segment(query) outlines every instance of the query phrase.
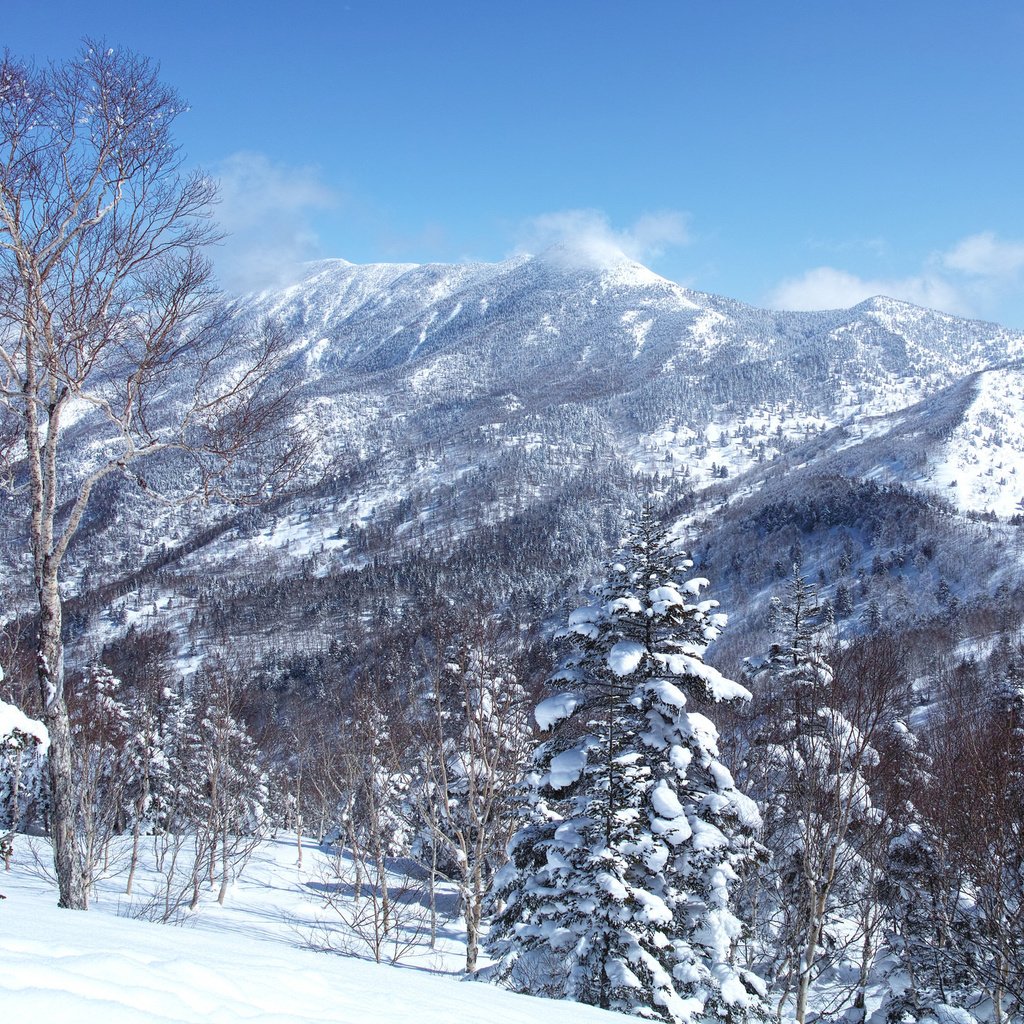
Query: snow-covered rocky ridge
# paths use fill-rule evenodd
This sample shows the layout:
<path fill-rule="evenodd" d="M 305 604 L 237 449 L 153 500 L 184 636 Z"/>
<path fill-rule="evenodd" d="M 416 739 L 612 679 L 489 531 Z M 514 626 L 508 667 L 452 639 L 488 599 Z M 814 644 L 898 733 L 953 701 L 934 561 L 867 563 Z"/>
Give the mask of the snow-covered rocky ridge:
<path fill-rule="evenodd" d="M 594 265 L 557 248 L 533 257 L 519 256 L 498 264 L 357 266 L 341 260 L 315 262 L 293 285 L 230 301 L 231 330 L 243 332 L 269 317 L 281 325 L 292 349 L 286 373 L 300 383 L 302 427 L 316 440 L 306 479 L 343 471 L 361 461 L 379 465 L 415 458 L 414 479 L 403 469 L 400 490 L 405 497 L 426 477 L 438 483 L 517 454 L 566 453 L 566 445 L 590 445 L 590 456 L 614 458 L 652 478 L 686 476 L 687 485 L 702 486 L 773 459 L 780 451 L 834 426 L 856 429 L 938 393 L 971 373 L 1024 356 L 1024 336 L 988 323 L 967 321 L 886 298 L 872 299 L 848 310 L 813 313 L 776 313 L 683 288 L 624 258 Z M 149 521 L 149 544 L 184 539 L 172 513 Z M 87 417 L 72 428 L 77 443 L 88 449 L 91 428 Z"/>
<path fill-rule="evenodd" d="M 681 287 L 624 258 L 596 265 L 557 247 L 535 257 L 519 256 L 500 264 L 356 266 L 339 260 L 312 264 L 304 278 L 286 289 L 240 298 L 232 307 L 236 325 L 271 316 L 283 324 L 295 348 L 290 370 L 304 380 L 308 423 L 321 439 L 318 468 L 356 454 L 385 459 L 433 441 L 464 443 L 470 465 L 488 462 L 496 449 L 560 447 L 567 432 L 558 419 L 585 409 L 592 419 L 583 438 L 605 444 L 637 471 L 653 477 L 686 475 L 698 487 L 763 462 L 810 435 L 839 425 L 858 426 L 939 393 L 968 374 L 1024 356 L 1024 336 L 991 324 L 969 321 L 880 297 L 846 310 L 816 313 L 771 312 Z"/>
<path fill-rule="evenodd" d="M 879 415 L 911 404 L 971 372 L 1024 355 L 1024 336 L 989 324 L 967 321 L 880 297 L 846 310 L 817 313 L 771 312 L 683 288 L 626 259 L 602 265 L 581 263 L 557 248 L 535 257 L 518 256 L 501 264 L 356 266 L 339 260 L 312 264 L 304 278 L 287 288 L 242 298 L 231 304 L 236 324 L 271 316 L 283 324 L 294 345 L 293 371 L 304 378 L 309 393 L 336 407 L 343 395 L 357 396 L 362 426 L 400 414 L 423 431 L 422 410 L 440 407 L 475 425 L 490 419 L 499 422 L 566 403 L 608 404 L 618 427 L 663 430 L 670 418 L 697 429 L 738 419 L 736 406 L 753 413 L 786 403 L 792 417 L 835 424 L 850 416 Z"/>

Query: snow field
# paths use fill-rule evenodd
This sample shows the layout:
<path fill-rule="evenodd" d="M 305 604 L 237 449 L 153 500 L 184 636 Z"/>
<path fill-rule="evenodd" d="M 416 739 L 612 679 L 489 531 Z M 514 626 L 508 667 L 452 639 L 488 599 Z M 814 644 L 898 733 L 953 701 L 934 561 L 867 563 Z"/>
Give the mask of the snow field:
<path fill-rule="evenodd" d="M 557 1018 L 560 1024 L 595 1024 L 630 1019 L 587 1006 L 516 995 L 491 985 L 461 981 L 457 966 L 464 957 L 458 942 L 458 921 L 446 921 L 438 947 L 400 967 L 303 948 L 317 919 L 325 914 L 312 888 L 330 855 L 308 840 L 300 870 L 294 835 L 263 842 L 222 908 L 209 899 L 179 927 L 126 918 L 132 904 L 123 896 L 124 874 L 118 872 L 102 882 L 92 909 L 86 913 L 57 910 L 55 889 L 34 857 L 44 864 L 50 850 L 42 843 L 19 835 L 12 872 L 0 874 L 0 891 L 7 897 L 0 905 L 0 1004 L 3 1020 L 67 1021 L 76 1024 L 234 1024 L 306 1024 L 312 1022 L 358 1024 L 475 1024 L 528 1024 Z M 157 880 L 150 861 L 140 879 L 142 893 Z"/>

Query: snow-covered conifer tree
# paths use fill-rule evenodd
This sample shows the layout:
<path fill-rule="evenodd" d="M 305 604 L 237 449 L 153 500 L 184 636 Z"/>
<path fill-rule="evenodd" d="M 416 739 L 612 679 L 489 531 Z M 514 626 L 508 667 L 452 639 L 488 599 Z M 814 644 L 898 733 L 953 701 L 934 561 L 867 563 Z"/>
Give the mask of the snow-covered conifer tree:
<path fill-rule="evenodd" d="M 748 698 L 747 691 L 702 662 L 705 651 L 725 623 L 714 602 L 698 597 L 707 580 L 685 578 L 692 563 L 674 552 L 671 540 L 645 508 L 628 543 L 590 603 L 571 614 L 565 633 L 573 650 L 549 683 L 555 692 L 537 708 L 537 721 L 548 737 L 538 749 L 528 783 L 529 821 L 510 843 L 511 861 L 496 879 L 492 897 L 497 911 L 489 946 L 498 961 L 495 976 L 512 987 L 666 1021 L 717 1020 L 735 1022 L 759 1018 L 762 1011 L 760 980 L 734 966 L 732 952 L 743 927 L 730 908 L 730 887 L 740 869 L 757 851 L 751 835 L 759 822 L 756 806 L 738 791 L 717 752 L 717 729 L 702 711 L 717 702 Z"/>
<path fill-rule="evenodd" d="M 0 831 L 17 832 L 22 828 L 26 804 L 39 803 L 44 788 L 43 773 L 43 762 L 49 743 L 47 730 L 42 723 L 27 716 L 15 705 L 0 700 Z M 0 666 L 0 682 L 5 678 Z"/>
<path fill-rule="evenodd" d="M 196 818 L 196 869 L 193 876 L 192 910 L 198 905 L 202 878 L 199 867 L 202 862 L 208 863 L 207 879 L 212 888 L 219 873 L 218 902 L 223 903 L 230 885 L 240 872 L 266 829 L 265 805 L 267 800 L 266 779 L 259 752 L 239 709 L 238 679 L 230 668 L 218 662 L 205 666 L 204 688 L 190 695 L 195 724 L 192 736 L 186 738 L 189 749 L 186 754 L 201 781 L 200 801 Z"/>
<path fill-rule="evenodd" d="M 173 742 L 175 737 L 173 726 L 179 703 L 168 687 L 156 686 L 144 691 L 137 690 L 130 695 L 126 703 L 128 735 L 122 754 L 123 794 L 126 816 L 131 823 L 132 845 L 126 889 L 126 894 L 131 894 L 139 859 L 141 838 L 146 830 L 160 827 L 160 819 L 165 817 L 169 803 L 176 799 L 174 788 Z"/>

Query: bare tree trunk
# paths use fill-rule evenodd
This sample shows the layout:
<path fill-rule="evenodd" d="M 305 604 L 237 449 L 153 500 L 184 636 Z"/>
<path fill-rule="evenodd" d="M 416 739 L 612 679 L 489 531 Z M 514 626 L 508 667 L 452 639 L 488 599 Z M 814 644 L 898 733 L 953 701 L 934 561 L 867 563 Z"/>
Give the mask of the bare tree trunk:
<path fill-rule="evenodd" d="M 995 972 L 996 980 L 992 987 L 993 1017 L 994 1024 L 1003 1024 L 1004 1018 L 1003 1007 L 1004 991 L 1005 993 L 1004 982 L 1008 972 L 1008 965 L 1003 957 L 997 954 L 996 959 Z"/>
<path fill-rule="evenodd" d="M 437 859 L 437 840 L 435 835 L 431 841 L 431 862 L 429 878 L 430 920 L 430 948 L 434 950 L 436 946 L 438 921 L 437 904 L 437 878 L 438 874 Z"/>
<path fill-rule="evenodd" d="M 300 767 L 296 780 L 296 791 L 295 820 L 297 855 L 297 866 L 301 869 L 303 862 L 303 846 L 302 842 L 303 834 L 303 829 L 302 806 L 301 800 L 302 794 L 302 769 Z"/>
<path fill-rule="evenodd" d="M 139 857 L 139 851 L 141 832 L 141 823 L 137 816 L 133 826 L 133 841 L 130 865 L 125 891 L 126 895 L 131 895 Z"/>
<path fill-rule="evenodd" d="M 127 895 L 131 895 L 138 862 L 142 825 L 142 819 L 149 799 L 150 787 L 150 769 L 148 753 L 144 762 L 142 791 L 135 805 L 135 819 L 133 823 L 133 841 L 129 872 L 125 891 Z"/>
<path fill-rule="evenodd" d="M 467 890 L 464 894 L 465 907 L 464 912 L 467 945 L 466 952 L 466 974 L 473 974 L 477 968 L 479 949 L 480 926 L 482 914 L 483 892 L 480 884 L 481 880 L 478 875 L 474 880 L 475 884 L 473 893 Z"/>
<path fill-rule="evenodd" d="M 349 834 L 349 847 L 351 851 L 354 871 L 354 881 L 353 890 L 355 899 L 360 900 L 363 882 L 363 853 L 360 846 L 353 823 L 353 818 L 350 813 L 347 825 L 347 830 Z"/>
<path fill-rule="evenodd" d="M 211 811 L 205 819 L 196 821 L 194 826 L 196 830 L 193 840 L 194 852 L 191 875 L 192 895 L 188 910 L 195 910 L 199 906 L 203 884 L 209 877 L 210 858 L 216 859 L 217 836 L 216 823 L 212 820 Z"/>
<path fill-rule="evenodd" d="M 798 970 L 798 978 L 795 1019 L 798 1024 L 805 1024 L 809 992 L 812 980 L 813 970 L 818 953 L 818 946 L 825 917 L 825 911 L 830 885 L 829 881 L 819 893 L 816 886 L 811 886 L 811 918 L 808 924 L 806 940 Z"/>
<path fill-rule="evenodd" d="M 67 706 L 64 695 L 64 660 L 61 636 L 62 611 L 56 576 L 47 573 L 39 590 L 40 620 L 38 676 L 43 702 L 43 720 L 49 734 L 48 772 L 52 810 L 51 817 L 51 835 L 59 895 L 58 906 L 67 909 L 87 909 L 87 894 L 83 872 L 82 852 L 76 829 L 77 805 L 72 758 L 72 738 Z"/>
<path fill-rule="evenodd" d="M 220 905 L 224 904 L 229 883 L 229 839 L 227 827 L 222 828 L 221 841 L 221 882 L 218 894 L 217 901 Z"/>
<path fill-rule="evenodd" d="M 87 909 L 87 895 L 84 882 L 80 846 L 75 828 L 75 800 L 71 762 L 71 738 L 66 706 L 61 700 L 58 707 L 49 709 L 44 718 L 50 737 L 48 764 L 52 807 L 51 822 L 51 835 L 59 893 L 58 906 L 67 909 Z"/>
<path fill-rule="evenodd" d="M 11 784 L 12 788 L 10 814 L 10 830 L 12 834 L 18 831 L 20 820 L 20 789 L 22 769 L 21 751 L 20 750 L 14 760 L 14 772 Z"/>
<path fill-rule="evenodd" d="M 169 921 L 173 910 L 177 909 L 177 901 L 172 903 L 174 882 L 178 857 L 181 847 L 177 837 L 173 837 L 173 847 L 170 864 L 166 873 L 164 885 L 164 905 L 163 918 L 164 922 Z"/>
<path fill-rule="evenodd" d="M 862 945 L 860 963 L 854 1008 L 860 1011 L 862 1022 L 867 1020 L 867 989 L 872 964 L 874 957 L 874 940 L 873 931 L 866 926 Z M 913 979 L 912 971 L 907 971 Z"/>
<path fill-rule="evenodd" d="M 189 906 L 190 911 L 196 910 L 199 904 L 200 900 L 202 880 L 202 860 L 205 852 L 201 848 L 201 842 L 198 834 L 195 839 L 196 849 L 196 853 L 192 868 L 192 875 L 191 879 L 192 887 L 192 895 Z"/>

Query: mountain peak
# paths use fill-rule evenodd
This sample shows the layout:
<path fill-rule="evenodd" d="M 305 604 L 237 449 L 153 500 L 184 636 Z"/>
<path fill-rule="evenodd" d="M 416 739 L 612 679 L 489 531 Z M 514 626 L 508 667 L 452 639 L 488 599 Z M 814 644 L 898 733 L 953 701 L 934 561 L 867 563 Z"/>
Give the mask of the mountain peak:
<path fill-rule="evenodd" d="M 541 264 L 562 272 L 585 272 L 598 274 L 602 285 L 641 287 L 653 285 L 678 287 L 633 258 L 608 241 L 581 239 L 559 242 L 544 249 L 531 258 Z"/>
<path fill-rule="evenodd" d="M 548 246 L 531 256 L 534 260 L 561 270 L 602 270 L 615 266 L 629 258 L 611 244 L 584 239 L 560 241 Z"/>

